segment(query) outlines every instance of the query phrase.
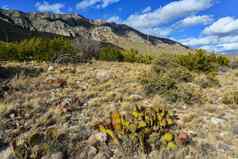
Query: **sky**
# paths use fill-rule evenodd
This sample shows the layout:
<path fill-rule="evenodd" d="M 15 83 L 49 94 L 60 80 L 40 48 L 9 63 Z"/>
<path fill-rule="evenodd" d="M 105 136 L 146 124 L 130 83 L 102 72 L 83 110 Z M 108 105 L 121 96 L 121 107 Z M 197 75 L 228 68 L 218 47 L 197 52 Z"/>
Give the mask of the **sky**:
<path fill-rule="evenodd" d="M 122 24 L 126 24 L 147 34 L 150 34 L 156 36 L 169 38 L 180 42 L 194 48 L 201 48 L 213 51 L 227 53 L 238 53 L 238 14 L 237 10 L 238 4 L 238 0 L 68 0 L 66 1 L 60 0 L 0 0 L 0 8 L 10 9 L 14 9 L 26 12 L 51 12 L 63 14 L 64 13 L 74 13 L 79 14 L 91 19 L 100 19 Z"/>

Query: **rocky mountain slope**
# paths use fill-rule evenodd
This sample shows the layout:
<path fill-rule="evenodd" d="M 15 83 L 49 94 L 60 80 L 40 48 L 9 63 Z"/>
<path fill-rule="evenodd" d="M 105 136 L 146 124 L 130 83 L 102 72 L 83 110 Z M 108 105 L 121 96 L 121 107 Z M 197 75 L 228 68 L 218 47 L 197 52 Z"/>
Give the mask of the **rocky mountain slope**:
<path fill-rule="evenodd" d="M 111 23 L 103 21 L 90 20 L 86 18 L 79 15 L 73 14 L 63 14 L 41 13 L 26 13 L 18 11 L 12 10 L 6 10 L 0 9 L 0 31 L 1 29 L 0 38 L 2 40 L 19 40 L 15 37 L 20 37 L 24 38 L 33 35 L 37 33 L 41 35 L 50 35 L 55 34 L 73 38 L 78 39 L 83 38 L 91 40 L 103 42 L 110 43 L 122 48 L 127 49 L 131 48 L 136 49 L 140 52 L 151 52 L 149 53 L 167 52 L 178 53 L 191 50 L 189 48 L 177 42 L 168 39 L 155 37 L 153 36 L 148 36 L 126 25 L 120 24 Z"/>

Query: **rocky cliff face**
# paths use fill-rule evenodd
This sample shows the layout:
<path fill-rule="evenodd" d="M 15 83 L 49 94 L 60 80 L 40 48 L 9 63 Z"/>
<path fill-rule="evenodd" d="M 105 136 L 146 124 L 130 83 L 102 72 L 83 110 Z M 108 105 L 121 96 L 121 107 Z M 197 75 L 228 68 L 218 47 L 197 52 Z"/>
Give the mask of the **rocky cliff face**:
<path fill-rule="evenodd" d="M 86 18 L 79 15 L 71 14 L 63 14 L 41 13 L 26 13 L 13 10 L 6 10 L 0 9 L 0 21 L 7 25 L 1 25 L 0 28 L 2 31 L 8 34 L 15 32 L 14 34 L 18 35 L 20 31 L 22 35 L 28 34 L 33 32 L 36 33 L 55 34 L 70 37 L 77 39 L 82 37 L 88 39 L 102 42 L 111 43 L 119 47 L 126 49 L 132 48 L 136 49 L 140 52 L 178 52 L 187 51 L 190 49 L 185 46 L 177 42 L 168 39 L 151 36 L 147 36 L 144 34 L 128 26 L 122 24 L 118 24 L 101 21 L 90 20 Z M 9 28 L 11 25 L 11 29 Z"/>

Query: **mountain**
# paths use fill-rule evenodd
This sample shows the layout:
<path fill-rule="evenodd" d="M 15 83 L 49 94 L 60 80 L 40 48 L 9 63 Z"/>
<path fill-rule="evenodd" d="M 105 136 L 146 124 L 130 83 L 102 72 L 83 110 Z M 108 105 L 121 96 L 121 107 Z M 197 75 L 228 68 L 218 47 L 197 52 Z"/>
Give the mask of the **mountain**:
<path fill-rule="evenodd" d="M 75 39 L 85 39 L 97 42 L 109 43 L 121 48 L 126 49 L 134 48 L 140 52 L 151 52 L 149 53 L 167 52 L 178 53 L 191 50 L 191 49 L 175 41 L 169 39 L 146 35 L 128 26 L 123 24 L 119 24 L 98 20 L 91 20 L 79 15 L 73 14 L 64 14 L 42 13 L 26 13 L 14 10 L 6 10 L 0 9 L 0 40 L 9 41 L 18 40 L 32 36 L 50 36 L 59 35 L 69 37 Z"/>

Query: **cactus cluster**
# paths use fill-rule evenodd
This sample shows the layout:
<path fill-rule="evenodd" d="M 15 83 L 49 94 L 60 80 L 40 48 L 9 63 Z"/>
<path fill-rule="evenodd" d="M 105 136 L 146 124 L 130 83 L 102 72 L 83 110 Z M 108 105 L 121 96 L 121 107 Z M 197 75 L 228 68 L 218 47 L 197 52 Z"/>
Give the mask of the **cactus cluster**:
<path fill-rule="evenodd" d="M 144 107 L 139 107 L 137 105 L 133 111 L 127 113 L 113 112 L 111 116 L 110 122 L 105 122 L 101 124 L 97 125 L 99 131 L 106 134 L 110 137 L 112 142 L 118 144 L 122 143 L 125 137 L 133 143 L 133 145 L 139 145 L 139 148 L 145 152 L 150 152 L 154 148 L 159 148 L 162 146 L 166 147 L 171 150 L 172 149 L 176 149 L 175 136 L 175 131 L 176 125 L 175 121 L 177 117 L 174 112 L 169 111 L 164 108 Z"/>

